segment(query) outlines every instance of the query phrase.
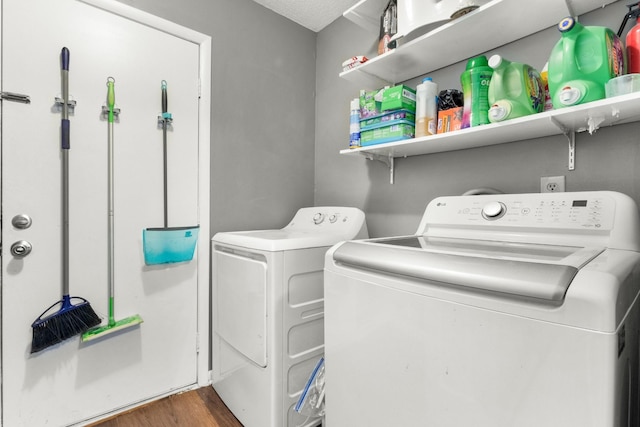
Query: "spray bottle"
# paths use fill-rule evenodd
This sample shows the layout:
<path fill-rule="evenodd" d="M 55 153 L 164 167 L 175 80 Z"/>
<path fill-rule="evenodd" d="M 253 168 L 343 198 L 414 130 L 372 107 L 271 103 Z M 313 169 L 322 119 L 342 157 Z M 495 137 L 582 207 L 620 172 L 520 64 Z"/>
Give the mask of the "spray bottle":
<path fill-rule="evenodd" d="M 350 103 L 350 135 L 349 148 L 356 148 L 360 147 L 360 109 L 359 98 L 354 98 Z"/>
<path fill-rule="evenodd" d="M 625 16 L 617 34 L 620 38 L 629 18 L 636 20 L 636 25 L 627 33 L 626 40 L 627 68 L 628 73 L 640 73 L 640 3 L 635 3 L 627 6 L 629 10 Z"/>

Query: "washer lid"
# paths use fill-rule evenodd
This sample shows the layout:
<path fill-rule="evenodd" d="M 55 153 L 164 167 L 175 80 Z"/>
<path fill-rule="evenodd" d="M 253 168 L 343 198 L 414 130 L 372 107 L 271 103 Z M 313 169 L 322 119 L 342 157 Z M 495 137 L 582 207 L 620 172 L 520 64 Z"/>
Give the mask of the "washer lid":
<path fill-rule="evenodd" d="M 561 303 L 573 279 L 580 269 L 604 250 L 603 248 L 589 248 L 445 238 L 431 238 L 423 236 L 410 236 L 398 238 L 343 243 L 332 255 L 337 263 L 378 271 L 383 273 L 401 275 L 445 284 L 495 292 L 557 303 Z"/>

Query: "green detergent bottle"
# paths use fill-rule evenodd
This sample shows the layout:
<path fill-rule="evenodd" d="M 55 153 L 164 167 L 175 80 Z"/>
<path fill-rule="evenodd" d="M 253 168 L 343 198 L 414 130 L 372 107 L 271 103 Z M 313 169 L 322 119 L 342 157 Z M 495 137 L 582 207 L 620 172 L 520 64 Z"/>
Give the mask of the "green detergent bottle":
<path fill-rule="evenodd" d="M 494 71 L 490 82 L 488 96 L 490 107 L 488 113 L 489 119 L 492 123 L 541 112 L 544 106 L 544 89 L 539 72 L 529 65 L 517 62 L 511 62 L 498 55 L 494 55 L 489 59 L 488 64 Z"/>
<path fill-rule="evenodd" d="M 468 60 L 465 71 L 461 75 L 460 79 L 463 93 L 464 104 L 462 122 L 461 128 L 466 128 L 490 123 L 488 117 L 489 102 L 488 99 L 488 91 L 493 69 L 488 66 L 488 62 L 486 56 L 482 55 Z"/>
<path fill-rule="evenodd" d="M 605 98 L 605 84 L 612 78 L 625 74 L 626 70 L 625 52 L 621 41 L 615 33 L 609 28 L 596 26 L 584 26 L 577 22 L 571 17 L 566 17 L 557 25 L 562 37 L 552 50 L 548 65 L 548 85 L 553 105 L 556 109 L 584 103 Z"/>

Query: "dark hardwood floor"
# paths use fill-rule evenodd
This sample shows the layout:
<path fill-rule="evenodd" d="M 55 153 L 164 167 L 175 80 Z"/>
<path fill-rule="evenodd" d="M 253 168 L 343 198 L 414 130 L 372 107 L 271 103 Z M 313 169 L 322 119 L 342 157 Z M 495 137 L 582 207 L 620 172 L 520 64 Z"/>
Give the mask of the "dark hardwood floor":
<path fill-rule="evenodd" d="M 90 425 L 89 427 L 215 427 L 242 427 L 242 425 L 227 408 L 211 386 L 202 388 L 167 397 L 113 417 Z"/>

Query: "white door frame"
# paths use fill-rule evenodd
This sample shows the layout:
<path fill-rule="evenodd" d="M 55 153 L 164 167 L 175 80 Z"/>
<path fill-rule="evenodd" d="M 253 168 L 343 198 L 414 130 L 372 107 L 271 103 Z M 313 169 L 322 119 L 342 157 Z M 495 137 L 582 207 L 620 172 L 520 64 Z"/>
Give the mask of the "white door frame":
<path fill-rule="evenodd" d="M 211 68 L 211 37 L 113 0 L 77 0 L 85 3 L 183 39 L 199 45 L 199 63 L 200 95 L 198 125 L 199 176 L 198 181 L 198 220 L 200 228 L 197 257 L 198 261 L 197 275 L 198 279 L 197 325 L 198 333 L 197 379 L 199 387 L 210 384 L 209 365 L 209 338 L 210 334 L 209 319 L 209 306 L 210 296 L 209 275 L 210 255 L 209 251 L 210 221 L 210 152 Z"/>

